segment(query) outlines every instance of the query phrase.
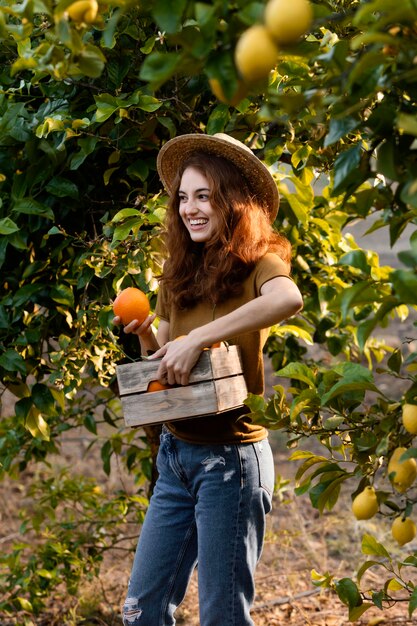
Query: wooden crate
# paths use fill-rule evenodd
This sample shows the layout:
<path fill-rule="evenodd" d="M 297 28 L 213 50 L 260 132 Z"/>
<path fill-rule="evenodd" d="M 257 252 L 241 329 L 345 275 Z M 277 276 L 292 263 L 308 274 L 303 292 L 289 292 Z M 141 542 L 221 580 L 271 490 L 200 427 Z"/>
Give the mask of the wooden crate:
<path fill-rule="evenodd" d="M 119 390 L 126 426 L 141 426 L 219 413 L 242 405 L 247 396 L 247 390 L 242 370 L 238 346 L 227 346 L 203 351 L 191 373 L 188 385 L 147 393 L 147 388 L 150 381 L 155 380 L 160 360 L 147 360 L 121 365 L 116 367 Z"/>

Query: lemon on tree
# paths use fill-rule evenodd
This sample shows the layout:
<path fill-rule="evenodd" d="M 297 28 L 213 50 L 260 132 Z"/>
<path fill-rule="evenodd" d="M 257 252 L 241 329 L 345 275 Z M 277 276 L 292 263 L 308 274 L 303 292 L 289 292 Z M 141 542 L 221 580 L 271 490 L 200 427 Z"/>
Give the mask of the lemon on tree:
<path fill-rule="evenodd" d="M 230 106 L 237 106 L 241 101 L 248 93 L 248 87 L 243 81 L 239 80 L 236 88 L 234 92 L 230 98 L 227 97 L 224 92 L 221 84 L 219 80 L 215 78 L 209 79 L 209 84 L 212 92 L 216 97 L 219 101 Z"/>
<path fill-rule="evenodd" d="M 375 515 L 378 511 L 378 503 L 377 496 L 375 490 L 372 486 L 368 486 L 355 497 L 352 503 L 352 511 L 357 520 L 364 520 L 369 519 Z"/>
<path fill-rule="evenodd" d="M 255 24 L 243 32 L 237 43 L 235 50 L 235 63 L 238 70 L 244 81 L 251 83 L 257 82 L 266 79 L 277 62 L 278 54 L 278 49 L 265 26 L 259 24 Z"/>
<path fill-rule="evenodd" d="M 99 8 L 97 0 L 77 0 L 67 7 L 66 11 L 68 15 L 73 21 L 78 22 L 82 22 L 88 24 L 92 23 L 96 20 Z"/>
<path fill-rule="evenodd" d="M 410 434 L 417 435 L 417 405 L 407 403 L 403 405 L 402 412 L 402 419 L 404 427 Z"/>
<path fill-rule="evenodd" d="M 392 524 L 391 531 L 394 538 L 401 546 L 413 540 L 416 535 L 417 529 L 415 523 L 408 516 L 407 518 L 397 517 Z"/>
<path fill-rule="evenodd" d="M 388 475 L 395 489 L 401 493 L 404 493 L 413 483 L 417 476 L 417 464 L 415 458 L 410 458 L 402 461 L 401 458 L 408 448 L 403 447 L 399 447 L 394 450 L 388 464 Z"/>
<path fill-rule="evenodd" d="M 313 12 L 309 0 L 269 0 L 265 8 L 264 19 L 265 25 L 271 35 L 279 45 L 288 45 L 295 44 L 310 28 L 313 17 Z"/>

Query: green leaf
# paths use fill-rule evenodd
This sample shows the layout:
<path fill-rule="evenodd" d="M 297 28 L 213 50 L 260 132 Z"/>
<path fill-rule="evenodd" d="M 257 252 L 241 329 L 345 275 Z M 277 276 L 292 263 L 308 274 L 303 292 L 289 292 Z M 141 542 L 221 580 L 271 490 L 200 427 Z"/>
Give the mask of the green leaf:
<path fill-rule="evenodd" d="M 158 109 L 162 106 L 162 102 L 156 98 L 152 96 L 146 95 L 141 95 L 137 104 L 137 107 L 145 111 L 150 112 L 156 111 Z"/>
<path fill-rule="evenodd" d="M 26 368 L 25 361 L 21 355 L 16 351 L 12 349 L 8 349 L 0 355 L 0 366 L 6 370 L 12 372 L 19 372 L 24 375 L 26 375 Z"/>
<path fill-rule="evenodd" d="M 33 607 L 30 601 L 25 598 L 18 596 L 16 599 L 21 609 L 29 613 L 33 613 Z"/>
<path fill-rule="evenodd" d="M 327 147 L 335 143 L 345 136 L 350 132 L 358 127 L 359 121 L 351 117 L 345 117 L 340 119 L 335 118 L 331 118 L 329 126 L 329 131 L 326 136 L 324 142 L 324 146 Z"/>
<path fill-rule="evenodd" d="M 417 587 L 415 587 L 412 592 L 410 596 L 410 599 L 408 607 L 408 613 L 410 617 L 411 617 L 414 611 L 416 610 L 417 606 Z"/>
<path fill-rule="evenodd" d="M 56 415 L 55 404 L 54 398 L 49 388 L 45 385 L 41 383 L 35 383 L 31 391 L 31 396 L 34 404 L 43 414 L 50 415 Z"/>
<path fill-rule="evenodd" d="M 406 204 L 414 208 L 417 208 L 417 184 L 416 180 L 412 179 L 405 184 L 402 189 L 400 195 L 402 201 Z"/>
<path fill-rule="evenodd" d="M 340 308 L 343 321 L 346 321 L 354 306 L 360 304 L 367 304 L 370 302 L 375 302 L 378 297 L 377 291 L 372 282 L 366 280 L 358 282 L 351 287 L 343 290 L 340 299 Z"/>
<path fill-rule="evenodd" d="M 362 541 L 362 553 L 373 556 L 378 556 L 386 558 L 390 561 L 392 561 L 389 554 L 385 547 L 369 534 L 364 534 Z"/>
<path fill-rule="evenodd" d="M 106 59 L 100 49 L 90 44 L 76 56 L 76 62 L 73 67 L 77 69 L 72 73 L 76 74 L 83 74 L 91 78 L 98 78 L 104 70 Z"/>
<path fill-rule="evenodd" d="M 359 584 L 363 576 L 366 572 L 367 570 L 374 566 L 381 566 L 381 562 L 380 561 L 370 560 L 366 560 L 360 567 L 357 572 L 357 579 Z"/>
<path fill-rule="evenodd" d="M 207 134 L 212 135 L 216 133 L 223 132 L 226 126 L 230 119 L 230 114 L 229 107 L 224 104 L 220 104 L 215 107 L 210 116 L 207 123 Z"/>
<path fill-rule="evenodd" d="M 399 113 L 396 120 L 396 126 L 399 131 L 403 133 L 409 134 L 417 137 L 417 120 L 415 115 L 408 114 L 404 113 Z"/>
<path fill-rule="evenodd" d="M 20 229 L 18 225 L 12 220 L 8 217 L 7 217 L 0 219 L 0 235 L 8 235 L 19 231 Z"/>
<path fill-rule="evenodd" d="M 78 199 L 79 195 L 78 188 L 76 184 L 69 180 L 63 177 L 57 176 L 51 179 L 46 186 L 46 191 L 51 194 L 57 197 L 70 197 L 73 199 Z"/>
<path fill-rule="evenodd" d="M 57 285 L 52 287 L 50 294 L 52 299 L 56 302 L 70 307 L 74 307 L 74 296 L 72 288 L 65 284 L 61 283 Z"/>
<path fill-rule="evenodd" d="M 342 378 L 335 384 L 322 396 L 321 400 L 322 406 L 326 406 L 329 402 L 331 400 L 340 395 L 350 391 L 363 391 L 367 390 L 377 392 L 379 391 L 373 381 L 373 375 L 369 370 L 359 364 L 353 363 L 347 363 L 335 368 L 336 373 L 342 373 Z"/>
<path fill-rule="evenodd" d="M 394 290 L 401 303 L 408 304 L 417 304 L 417 276 L 416 272 L 409 270 L 404 270 L 400 269 L 393 272 L 390 276 Z"/>
<path fill-rule="evenodd" d="M 85 416 L 84 421 L 84 425 L 88 431 L 96 435 L 97 433 L 97 428 L 96 421 L 93 415 L 89 413 Z"/>
<path fill-rule="evenodd" d="M 289 364 L 280 370 L 274 373 L 276 376 L 281 377 L 293 379 L 301 381 L 307 384 L 311 388 L 315 388 L 315 377 L 313 371 L 306 365 L 298 362 L 294 362 Z"/>
<path fill-rule="evenodd" d="M 361 152 L 362 148 L 361 143 L 355 145 L 340 153 L 335 162 L 334 167 L 334 172 L 333 195 L 338 195 L 343 192 L 346 191 L 353 181 L 357 184 L 354 186 L 359 186 L 361 179 L 359 175 L 359 169 L 361 157 Z"/>
<path fill-rule="evenodd" d="M 146 162 L 142 159 L 138 159 L 131 163 L 128 167 L 126 171 L 131 178 L 140 180 L 143 182 L 145 182 L 149 174 L 149 168 Z"/>
<path fill-rule="evenodd" d="M 179 30 L 182 22 L 182 17 L 187 3 L 186 0 L 175 0 L 175 3 L 170 0 L 155 0 L 152 13 L 160 29 L 168 33 L 174 33 Z"/>
<path fill-rule="evenodd" d="M 351 579 L 347 578 L 343 578 L 335 583 L 335 588 L 338 596 L 341 601 L 351 609 L 352 608 L 360 606 L 362 603 L 362 599 L 357 586 Z"/>
<path fill-rule="evenodd" d="M 54 212 L 47 206 L 40 203 L 31 198 L 24 198 L 16 200 L 12 207 L 12 211 L 17 213 L 21 213 L 29 215 L 36 215 L 44 217 L 53 221 L 54 217 Z"/>
<path fill-rule="evenodd" d="M 112 218 L 111 223 L 118 223 L 123 222 L 126 218 L 131 217 L 139 217 L 141 212 L 136 209 L 130 208 L 126 208 L 117 212 L 115 216 Z"/>
<path fill-rule="evenodd" d="M 371 603 L 364 603 L 359 606 L 349 608 L 349 621 L 354 622 L 356 622 L 368 609 L 373 608 L 374 605 Z"/>
<path fill-rule="evenodd" d="M 29 431 L 34 438 L 38 438 L 45 441 L 50 441 L 50 431 L 49 427 L 47 423 L 42 416 L 38 409 L 37 410 L 33 405 L 30 409 L 25 422 L 25 426 Z"/>
<path fill-rule="evenodd" d="M 363 250 L 359 249 L 357 250 L 353 250 L 341 256 L 339 260 L 339 264 L 346 265 L 357 268 L 361 270 L 365 273 L 369 275 L 371 267 L 368 263 L 366 254 Z"/>
<path fill-rule="evenodd" d="M 171 52 L 163 53 L 155 51 L 148 56 L 143 63 L 139 73 L 139 78 L 144 81 L 148 81 L 152 84 L 159 85 L 168 80 L 176 71 L 180 63 L 181 57 L 180 53 Z"/>

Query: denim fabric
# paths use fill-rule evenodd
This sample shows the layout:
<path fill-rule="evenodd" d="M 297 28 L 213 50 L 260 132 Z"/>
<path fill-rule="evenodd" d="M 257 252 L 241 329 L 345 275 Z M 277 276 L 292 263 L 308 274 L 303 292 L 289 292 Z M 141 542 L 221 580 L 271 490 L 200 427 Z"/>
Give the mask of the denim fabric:
<path fill-rule="evenodd" d="M 176 438 L 169 432 L 163 432 L 157 460 L 159 475 L 139 539 L 123 613 L 123 623 L 127 626 L 173 626 L 176 622 L 174 613 L 184 597 L 190 577 L 198 561 L 200 626 L 254 626 L 249 611 L 254 598 L 254 572 L 261 553 L 265 527 L 265 515 L 270 511 L 274 480 L 274 469 L 272 453 L 267 440 L 252 444 L 210 445 L 189 444 Z"/>

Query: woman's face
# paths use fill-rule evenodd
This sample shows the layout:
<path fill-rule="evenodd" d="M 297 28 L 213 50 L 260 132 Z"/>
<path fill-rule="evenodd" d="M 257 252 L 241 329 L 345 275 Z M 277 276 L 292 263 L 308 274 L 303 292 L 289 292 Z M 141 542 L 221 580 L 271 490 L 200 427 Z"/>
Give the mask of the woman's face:
<path fill-rule="evenodd" d="M 218 228 L 219 222 L 217 214 L 210 204 L 210 186 L 206 177 L 197 169 L 190 166 L 183 173 L 178 194 L 179 198 L 179 214 L 192 240 L 197 243 L 204 243 L 210 240 Z"/>

